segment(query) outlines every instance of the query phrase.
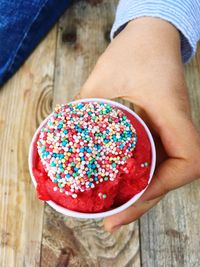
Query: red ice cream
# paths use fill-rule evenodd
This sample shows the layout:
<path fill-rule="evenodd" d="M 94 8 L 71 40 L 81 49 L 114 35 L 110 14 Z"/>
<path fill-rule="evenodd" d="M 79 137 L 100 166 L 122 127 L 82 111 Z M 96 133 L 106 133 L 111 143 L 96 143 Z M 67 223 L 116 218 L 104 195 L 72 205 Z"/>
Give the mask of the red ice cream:
<path fill-rule="evenodd" d="M 132 143 L 132 151 L 127 152 L 126 161 L 122 164 L 115 164 L 114 157 L 116 155 L 112 155 L 113 169 L 111 169 L 111 174 L 113 179 L 106 178 L 104 174 L 102 179 L 101 174 L 95 173 L 96 177 L 92 175 L 94 183 L 94 187 L 85 188 L 81 191 L 77 189 L 70 191 L 69 184 L 64 184 L 64 187 L 58 186 L 58 182 L 49 177 L 47 167 L 51 164 L 55 164 L 50 157 L 47 151 L 50 144 L 45 144 L 46 151 L 42 151 L 42 144 L 38 145 L 38 141 L 41 137 L 41 131 L 38 135 L 33 148 L 33 173 L 37 183 L 37 191 L 39 199 L 44 200 L 51 200 L 61 206 L 71 210 L 87 213 L 93 213 L 106 211 L 117 207 L 123 204 L 129 200 L 135 195 L 141 191 L 147 186 L 150 175 L 150 171 L 152 156 L 151 145 L 147 134 L 144 128 L 138 120 L 132 115 L 126 111 L 115 108 L 114 109 L 118 111 L 117 116 L 125 118 L 126 124 L 126 130 L 129 126 L 127 140 L 123 141 L 123 145 L 118 142 L 116 146 L 120 147 L 119 152 L 120 153 L 120 149 L 124 152 L 126 148 L 131 147 L 131 141 Z M 72 138 L 77 132 L 75 128 L 71 129 L 69 124 L 67 136 Z M 113 106 L 111 109 L 107 111 L 108 114 L 102 114 L 104 119 L 104 115 L 108 117 L 113 111 Z M 130 139 L 130 122 L 132 129 L 134 135 Z M 137 140 L 137 142 L 133 144 L 132 139 L 134 136 Z M 64 171 L 59 174 L 63 177 L 57 178 L 61 180 L 64 176 Z M 44 167 L 44 159 L 41 161 L 42 155 L 46 155 L 44 157 L 46 161 Z M 77 152 L 73 149 L 70 153 L 71 156 Z M 112 170 L 115 174 L 115 167 L 118 169 L 116 175 L 112 174 Z M 87 151 L 83 153 L 86 158 L 88 156 Z M 94 130 L 90 135 L 92 140 L 92 134 L 96 135 Z M 98 118 L 96 118 L 96 124 L 98 124 Z M 87 176 L 87 174 L 83 174 L 83 178 Z M 52 135 L 50 131 L 47 135 Z M 100 161 L 98 166 L 102 166 Z M 78 162 L 76 166 L 81 166 Z M 94 181 L 94 177 L 99 180 Z M 40 149 L 40 154 L 39 156 L 38 149 Z M 72 160 L 68 163 L 73 164 Z M 116 123 L 120 123 L 121 119 Z M 59 124 L 55 127 L 59 128 Z M 85 105 L 85 102 L 80 105 Z M 54 124 L 54 131 L 56 132 L 55 128 Z M 44 139 L 46 138 L 46 131 Z M 122 153 L 117 156 L 121 156 Z M 59 112 L 58 107 L 57 112 Z"/>

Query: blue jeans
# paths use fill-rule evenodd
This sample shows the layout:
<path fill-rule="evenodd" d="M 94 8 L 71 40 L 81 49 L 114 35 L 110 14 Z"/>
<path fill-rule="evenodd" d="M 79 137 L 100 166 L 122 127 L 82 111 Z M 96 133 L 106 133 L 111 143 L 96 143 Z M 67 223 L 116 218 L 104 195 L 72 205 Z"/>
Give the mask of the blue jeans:
<path fill-rule="evenodd" d="M 2 86 L 18 69 L 23 63 L 33 50 L 39 42 L 51 28 L 60 16 L 70 4 L 71 0 L 0 0 L 0 86 Z"/>

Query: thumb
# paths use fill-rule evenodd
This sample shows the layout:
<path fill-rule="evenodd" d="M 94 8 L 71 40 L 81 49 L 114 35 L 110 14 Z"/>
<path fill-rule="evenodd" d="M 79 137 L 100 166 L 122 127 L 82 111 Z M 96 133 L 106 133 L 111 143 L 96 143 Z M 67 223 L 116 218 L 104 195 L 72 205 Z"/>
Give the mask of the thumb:
<path fill-rule="evenodd" d="M 127 224 L 134 221 L 144 214 L 159 202 L 165 194 L 171 190 L 181 186 L 187 183 L 191 182 L 193 176 L 191 176 L 191 168 L 189 171 L 189 164 L 187 164 L 185 160 L 181 159 L 168 159 L 160 165 L 147 189 L 137 202 L 125 210 L 119 213 L 104 219 L 104 225 L 106 230 L 110 232 L 118 229 L 122 225 Z"/>
<path fill-rule="evenodd" d="M 115 81 L 110 80 L 110 78 L 109 74 L 102 71 L 102 67 L 97 64 L 88 78 L 82 87 L 80 91 L 76 96 L 75 99 L 90 98 L 98 98 L 113 99 L 119 97 L 120 97 L 120 93 L 119 86 Z"/>
<path fill-rule="evenodd" d="M 75 96 L 75 100 L 77 100 L 85 98 L 99 98 L 112 99 L 118 97 L 114 95 L 110 89 L 106 88 L 105 84 L 101 81 L 97 81 L 96 78 L 94 78 L 90 76 L 83 86 L 82 87 L 78 94 Z"/>
<path fill-rule="evenodd" d="M 141 200 L 145 199 L 146 200 L 151 200 L 159 197 L 166 194 L 167 193 L 172 190 L 182 186 L 198 178 L 195 174 L 191 169 L 191 164 L 188 160 L 184 159 L 180 159 L 170 158 L 168 159 L 162 163 L 160 165 L 157 169 L 152 179 L 152 180 L 144 194 L 141 198 Z"/>

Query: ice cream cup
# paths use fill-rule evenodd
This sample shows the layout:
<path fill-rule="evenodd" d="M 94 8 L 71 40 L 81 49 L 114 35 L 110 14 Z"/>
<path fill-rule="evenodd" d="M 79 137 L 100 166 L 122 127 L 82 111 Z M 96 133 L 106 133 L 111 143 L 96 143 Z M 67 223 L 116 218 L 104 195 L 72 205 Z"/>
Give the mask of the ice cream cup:
<path fill-rule="evenodd" d="M 69 216 L 79 218 L 91 219 L 104 218 L 118 213 L 128 208 L 140 198 L 147 188 L 152 179 L 155 168 L 156 160 L 156 154 L 154 141 L 150 132 L 150 131 L 144 121 L 133 111 L 127 107 L 117 102 L 99 98 L 90 98 L 86 99 L 83 99 L 71 102 L 69 103 L 89 102 L 93 102 L 106 103 L 111 105 L 122 110 L 124 110 L 128 112 L 136 118 L 144 128 L 145 129 L 149 139 L 151 146 L 152 159 L 151 164 L 150 171 L 150 175 L 149 179 L 148 184 L 145 189 L 144 189 L 137 194 L 128 201 L 122 205 L 118 207 L 104 212 L 94 213 L 86 213 L 74 211 L 63 207 L 52 201 L 46 201 L 50 206 L 58 212 L 67 216 Z M 36 131 L 31 142 L 29 150 L 29 157 L 28 161 L 29 165 L 29 169 L 32 181 L 35 187 L 36 187 L 37 183 L 33 173 L 33 144 L 34 144 L 39 133 L 42 127 L 44 126 L 48 119 L 52 114 L 50 114 L 40 125 Z"/>

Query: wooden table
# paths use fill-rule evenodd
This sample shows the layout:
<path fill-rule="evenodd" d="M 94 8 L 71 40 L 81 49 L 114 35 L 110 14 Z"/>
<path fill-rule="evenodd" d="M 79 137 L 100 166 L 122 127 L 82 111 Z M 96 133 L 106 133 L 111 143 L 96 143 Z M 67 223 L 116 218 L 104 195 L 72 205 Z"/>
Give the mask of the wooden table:
<path fill-rule="evenodd" d="M 72 99 L 86 79 L 100 54 L 104 51 L 109 41 L 109 33 L 114 17 L 117 0 L 103 1 L 88 1 L 76 1 L 60 20 L 17 73 L 0 91 L 0 223 L 0 267 L 20 267 L 85 266 L 94 267 L 98 266 L 133 267 L 143 266 L 148 267 L 200 267 L 200 182 L 196 181 L 190 185 L 170 193 L 161 203 L 138 221 L 124 227 L 112 235 L 103 230 L 102 221 L 88 220 L 79 220 L 62 216 L 43 203 L 37 200 L 34 188 L 31 182 L 27 162 L 29 145 L 32 136 L 41 121 L 49 114 L 56 103 L 67 102 Z M 200 130 L 200 49 L 194 60 L 185 68 L 189 91 L 194 121 Z"/>

